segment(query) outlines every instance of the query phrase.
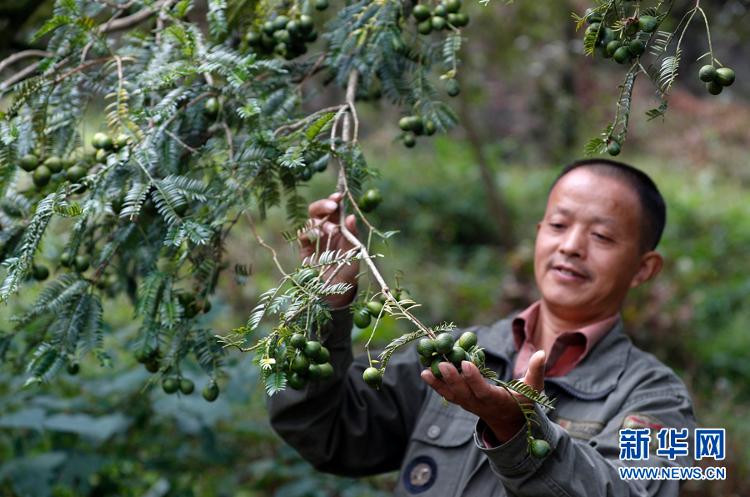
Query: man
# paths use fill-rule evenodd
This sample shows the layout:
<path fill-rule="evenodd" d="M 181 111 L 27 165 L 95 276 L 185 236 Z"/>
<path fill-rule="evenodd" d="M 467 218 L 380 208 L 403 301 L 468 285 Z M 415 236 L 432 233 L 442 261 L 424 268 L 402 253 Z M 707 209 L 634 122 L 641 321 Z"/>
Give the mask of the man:
<path fill-rule="evenodd" d="M 673 372 L 650 355 L 636 348 L 624 334 L 619 314 L 628 291 L 656 277 L 662 266 L 662 257 L 655 251 L 665 223 L 665 203 L 653 182 L 642 171 L 614 161 L 597 159 L 573 163 L 563 170 L 550 191 L 544 216 L 537 226 L 534 269 L 541 299 L 514 318 L 472 329 L 485 349 L 487 366 L 497 371 L 501 379 L 522 378 L 526 383 L 556 399 L 555 409 L 548 413 L 536 406 L 533 437 L 549 442 L 552 452 L 540 459 L 529 454 L 524 419 L 516 402 L 505 390 L 484 381 L 474 365 L 463 361 L 460 374 L 450 363 L 440 364 L 441 379 L 421 367 L 415 348 L 390 360 L 380 392 L 371 389 L 360 379 L 367 360 L 353 361 L 350 344 L 351 314 L 343 306 L 352 300 L 353 294 L 331 301 L 333 320 L 324 334 L 336 373 L 332 380 L 306 387 L 306 391 L 287 391 L 269 399 L 271 421 L 277 432 L 320 470 L 354 476 L 401 469 L 395 495 L 466 496 L 678 496 L 678 481 L 623 480 L 617 467 L 627 465 L 690 465 L 689 457 L 660 458 L 651 450 L 648 460 L 620 460 L 620 429 L 650 428 L 653 441 L 659 428 L 694 428 L 694 417 L 688 391 Z M 338 232 L 338 194 L 310 205 L 310 213 L 320 233 L 335 248 L 351 248 Z M 348 268 L 339 281 L 355 282 L 357 268 Z M 304 241 L 302 255 L 312 254 L 312 244 Z M 354 230 L 354 217 L 348 217 L 347 228 Z"/>

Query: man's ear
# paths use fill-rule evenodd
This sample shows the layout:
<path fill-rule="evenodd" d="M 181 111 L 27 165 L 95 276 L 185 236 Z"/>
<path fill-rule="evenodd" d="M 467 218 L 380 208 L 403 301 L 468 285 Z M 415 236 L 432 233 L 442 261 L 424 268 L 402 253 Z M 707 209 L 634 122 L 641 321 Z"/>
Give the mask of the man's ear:
<path fill-rule="evenodd" d="M 657 251 L 649 251 L 641 256 L 640 265 L 638 270 L 631 281 L 630 288 L 635 288 L 655 277 L 661 270 L 663 266 L 663 257 Z"/>

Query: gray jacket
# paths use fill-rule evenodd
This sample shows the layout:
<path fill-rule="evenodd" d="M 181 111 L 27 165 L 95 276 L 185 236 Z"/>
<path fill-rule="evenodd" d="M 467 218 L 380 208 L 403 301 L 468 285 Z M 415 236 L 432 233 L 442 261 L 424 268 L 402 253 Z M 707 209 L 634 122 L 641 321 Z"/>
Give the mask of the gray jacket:
<path fill-rule="evenodd" d="M 653 444 L 649 461 L 619 461 L 619 429 L 638 419 L 656 427 L 688 428 L 691 438 L 695 424 L 691 401 L 685 386 L 673 372 L 650 354 L 637 349 L 624 334 L 620 320 L 577 367 L 565 376 L 545 379 L 545 393 L 556 400 L 555 409 L 547 413 L 537 407 L 538 426 L 534 427 L 534 437 L 548 440 L 553 450 L 545 459 L 537 459 L 528 454 L 524 430 L 500 447 L 486 448 L 479 438 L 484 424 L 474 415 L 442 399 L 421 380 L 419 359 L 414 346 L 394 355 L 387 368 L 382 387 L 378 392 L 367 386 L 360 377 L 367 366 L 366 357 L 353 360 L 350 341 L 351 315 L 348 310 L 335 311 L 324 336 L 335 371 L 334 378 L 322 383 L 312 383 L 302 391 L 287 390 L 268 399 L 273 428 L 319 470 L 347 476 L 359 476 L 401 469 L 395 495 L 464 496 L 588 496 L 649 496 L 670 497 L 678 495 L 678 481 L 621 480 L 616 468 L 623 465 L 691 465 L 692 459 L 686 456 L 672 461 L 655 456 Z M 479 345 L 485 347 L 487 365 L 508 381 L 511 376 L 516 353 L 511 330 L 511 318 L 490 325 L 471 328 L 478 335 Z"/>

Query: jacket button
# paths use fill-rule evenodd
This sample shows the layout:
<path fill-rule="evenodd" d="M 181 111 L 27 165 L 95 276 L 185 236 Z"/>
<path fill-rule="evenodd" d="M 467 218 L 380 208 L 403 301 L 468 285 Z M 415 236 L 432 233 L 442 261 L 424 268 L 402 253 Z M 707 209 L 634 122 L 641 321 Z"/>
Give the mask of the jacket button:
<path fill-rule="evenodd" d="M 432 439 L 435 439 L 439 437 L 441 433 L 441 430 L 439 426 L 435 425 L 431 425 L 428 429 L 427 432 L 427 436 Z"/>

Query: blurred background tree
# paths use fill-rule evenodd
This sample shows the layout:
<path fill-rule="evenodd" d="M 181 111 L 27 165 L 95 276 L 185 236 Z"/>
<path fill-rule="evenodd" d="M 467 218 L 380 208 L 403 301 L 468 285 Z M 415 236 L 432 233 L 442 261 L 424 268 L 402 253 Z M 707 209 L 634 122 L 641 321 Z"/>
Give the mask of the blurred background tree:
<path fill-rule="evenodd" d="M 543 211 L 547 187 L 562 165 L 580 156 L 583 146 L 610 119 L 622 71 L 602 60 L 583 57 L 581 34 L 576 32 L 569 12 L 583 13 L 589 1 L 465 4 L 472 22 L 462 54 L 461 93 L 454 102 L 462 123 L 446 137 L 422 141 L 409 151 L 398 141 L 398 111 L 376 101 L 360 103 L 362 141 L 370 163 L 381 173 L 375 182 L 386 198 L 373 217 L 379 227 L 401 231 L 378 250 L 385 254 L 384 274 L 403 276 L 425 322 L 451 321 L 460 326 L 490 322 L 535 300 L 532 265 L 534 228 Z M 661 248 L 668 263 L 659 279 L 631 296 L 623 313 L 634 341 L 675 368 L 693 393 L 700 426 L 727 428 L 727 481 L 685 483 L 682 495 L 736 497 L 750 494 L 750 431 L 743 419 L 750 406 L 750 366 L 747 361 L 750 281 L 750 207 L 747 202 L 750 173 L 746 161 L 750 132 L 747 1 L 701 1 L 711 20 L 714 46 L 723 63 L 737 69 L 737 82 L 718 97 L 709 96 L 696 76 L 706 41 L 700 36 L 688 37 L 684 45 L 682 76 L 673 91 L 665 119 L 647 122 L 642 113 L 655 105 L 651 89 L 643 85 L 636 92 L 628 144 L 620 158 L 646 170 L 661 188 L 668 202 L 668 222 Z M 129 302 L 121 298 L 107 305 L 106 348 L 113 351 L 110 369 L 86 359 L 76 375 L 62 375 L 50 383 L 22 389 L 21 364 L 3 360 L 0 376 L 0 495 L 17 496 L 350 496 L 387 495 L 394 475 L 354 481 L 318 474 L 281 443 L 268 427 L 258 373 L 247 355 L 229 353 L 220 398 L 212 405 L 193 395 L 168 396 L 159 389 L 144 389 L 148 375 L 126 349 L 138 329 Z M 258 298 L 276 279 L 269 255 L 252 247 L 248 227 L 240 223 L 229 240 L 227 261 L 254 268 L 249 279 L 221 277 L 211 312 L 200 318 L 214 330 L 228 330 L 241 325 Z M 45 48 L 30 42 L 30 34 L 51 14 L 52 1 L 17 1 L 0 3 L 0 59 L 15 51 Z M 283 211 L 273 210 L 262 235 L 281 251 L 280 256 L 293 267 L 298 255 L 280 236 L 287 227 Z M 328 195 L 335 187 L 335 172 L 315 176 L 303 194 L 308 201 Z M 0 311 L 0 324 L 30 304 L 39 293 L 32 286 Z M 404 331 L 400 323 L 385 319 L 374 338 L 382 345 Z M 305 105 L 313 110 L 341 100 L 338 92 L 325 90 Z M 10 345 L 10 325 L 1 325 L 0 357 L 7 357 Z M 182 374 L 199 382 L 204 379 L 197 365 L 186 364 Z M 360 347 L 370 333 L 354 329 Z M 24 337 L 16 337 L 16 347 L 23 347 Z"/>

